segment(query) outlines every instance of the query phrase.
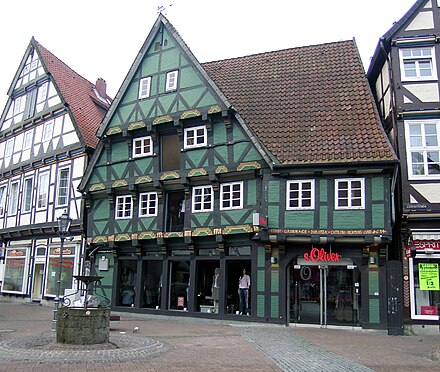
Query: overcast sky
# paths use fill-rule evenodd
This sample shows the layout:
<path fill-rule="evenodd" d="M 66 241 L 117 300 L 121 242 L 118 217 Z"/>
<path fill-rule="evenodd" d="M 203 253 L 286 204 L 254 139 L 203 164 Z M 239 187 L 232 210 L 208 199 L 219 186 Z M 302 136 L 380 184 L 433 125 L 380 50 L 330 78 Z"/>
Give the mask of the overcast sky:
<path fill-rule="evenodd" d="M 166 16 L 180 34 L 199 62 L 205 62 L 263 52 L 355 38 L 366 70 L 380 37 L 411 8 L 416 0 L 310 0 L 306 1 L 294 0 L 169 0 L 165 1 L 149 0 L 80 0 L 70 1 L 48 0 L 10 0 L 2 2 L 0 12 L 0 112 L 2 112 L 7 100 L 7 92 L 32 36 L 40 43 L 78 73 L 94 83 L 99 76 L 107 81 L 107 93 L 114 97 L 157 17 L 157 7 L 162 4 L 167 8 Z"/>

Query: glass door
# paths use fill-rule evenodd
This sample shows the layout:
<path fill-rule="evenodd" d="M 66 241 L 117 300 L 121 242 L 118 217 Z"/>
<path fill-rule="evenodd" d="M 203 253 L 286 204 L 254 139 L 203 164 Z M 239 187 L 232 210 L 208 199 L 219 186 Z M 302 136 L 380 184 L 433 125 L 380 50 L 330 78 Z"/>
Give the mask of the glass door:
<path fill-rule="evenodd" d="M 296 265 L 291 267 L 290 274 L 290 304 L 289 308 L 290 312 L 290 321 L 297 323 L 315 324 L 325 327 L 328 325 L 359 325 L 360 303 L 360 278 L 359 271 L 353 266 L 305 265 Z"/>

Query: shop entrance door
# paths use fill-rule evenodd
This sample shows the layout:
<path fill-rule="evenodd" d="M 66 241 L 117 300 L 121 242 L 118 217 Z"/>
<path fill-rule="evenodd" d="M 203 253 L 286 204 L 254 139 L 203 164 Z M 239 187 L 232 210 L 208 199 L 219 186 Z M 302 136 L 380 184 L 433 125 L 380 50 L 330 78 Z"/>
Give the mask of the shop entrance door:
<path fill-rule="evenodd" d="M 354 326 L 359 325 L 360 305 L 360 279 L 359 270 L 353 265 L 340 266 L 332 265 L 293 265 L 290 271 L 290 322 L 298 323 L 315 324 L 325 327 L 328 325 L 347 325 Z"/>

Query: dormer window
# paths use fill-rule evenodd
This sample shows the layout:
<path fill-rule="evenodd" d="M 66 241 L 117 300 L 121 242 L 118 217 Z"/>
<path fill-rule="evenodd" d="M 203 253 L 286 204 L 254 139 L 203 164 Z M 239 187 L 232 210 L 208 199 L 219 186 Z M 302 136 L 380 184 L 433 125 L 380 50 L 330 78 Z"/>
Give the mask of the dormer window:
<path fill-rule="evenodd" d="M 177 89 L 178 70 L 174 70 L 176 71 L 171 71 L 167 73 L 166 78 L 166 91 L 172 91 Z"/>
<path fill-rule="evenodd" d="M 184 131 L 184 148 L 192 148 L 206 146 L 207 144 L 207 130 L 206 126 L 196 126 L 198 127 L 185 128 Z"/>
<path fill-rule="evenodd" d="M 148 156 L 153 154 L 153 144 L 151 136 L 144 136 L 146 137 L 142 137 L 133 139 L 133 158 L 137 157 Z"/>
<path fill-rule="evenodd" d="M 143 78 L 139 81 L 139 86 L 138 99 L 142 99 L 147 98 L 150 96 L 151 86 L 151 76 Z"/>

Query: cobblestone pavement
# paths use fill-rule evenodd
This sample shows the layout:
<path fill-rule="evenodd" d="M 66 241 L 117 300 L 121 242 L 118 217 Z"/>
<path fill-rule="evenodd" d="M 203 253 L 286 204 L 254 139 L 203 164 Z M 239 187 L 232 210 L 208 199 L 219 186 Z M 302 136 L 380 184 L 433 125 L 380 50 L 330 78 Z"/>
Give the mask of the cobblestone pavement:
<path fill-rule="evenodd" d="M 273 371 L 417 371 L 421 370 L 440 371 L 440 361 L 428 359 L 439 346 L 440 337 L 424 338 L 409 336 L 395 337 L 377 333 L 365 333 L 359 331 L 288 327 L 277 325 L 223 321 L 155 315 L 121 314 L 121 321 L 111 325 L 110 342 L 103 345 L 63 345 L 55 343 L 54 334 L 50 332 L 52 312 L 50 308 L 33 304 L 20 304 L 0 301 L 0 371 L 83 371 Z M 139 333 L 133 333 L 133 327 L 139 327 Z"/>

